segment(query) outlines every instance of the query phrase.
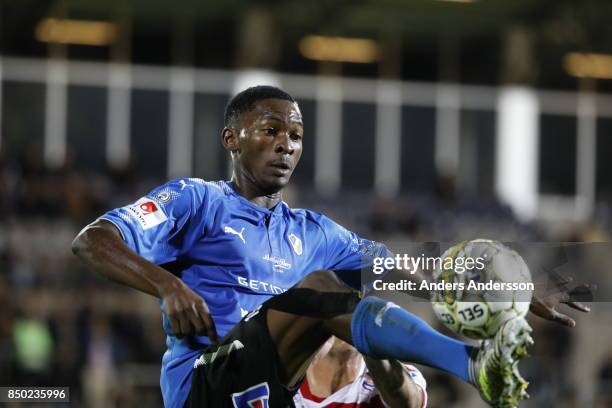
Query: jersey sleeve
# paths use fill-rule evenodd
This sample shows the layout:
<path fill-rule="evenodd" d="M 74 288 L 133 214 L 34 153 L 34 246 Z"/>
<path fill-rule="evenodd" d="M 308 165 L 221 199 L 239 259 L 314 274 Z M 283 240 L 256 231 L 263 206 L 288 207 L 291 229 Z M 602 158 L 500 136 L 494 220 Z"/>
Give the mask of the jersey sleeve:
<path fill-rule="evenodd" d="M 176 260 L 180 255 L 188 251 L 193 244 L 205 233 L 205 216 L 207 212 L 208 194 L 204 183 L 196 183 L 189 179 L 176 179 L 163 184 L 135 202 L 126 206 L 111 210 L 99 218 L 113 223 L 119 230 L 126 244 L 139 255 L 156 264 L 162 264 Z"/>
<path fill-rule="evenodd" d="M 367 277 L 372 277 L 371 268 L 376 258 L 382 258 L 393 257 L 393 255 L 384 244 L 359 237 L 356 233 L 350 231 L 325 216 L 321 216 L 319 223 L 324 233 L 326 242 L 324 267 L 334 271 L 345 282 L 355 289 L 367 289 L 369 286 L 368 282 L 362 282 L 362 278 Z"/>

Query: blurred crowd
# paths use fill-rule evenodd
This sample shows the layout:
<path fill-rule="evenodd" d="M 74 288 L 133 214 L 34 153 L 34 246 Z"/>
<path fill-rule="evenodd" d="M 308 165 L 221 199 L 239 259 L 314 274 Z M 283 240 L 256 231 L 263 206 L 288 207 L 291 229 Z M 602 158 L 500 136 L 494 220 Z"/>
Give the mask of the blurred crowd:
<path fill-rule="evenodd" d="M 164 180 L 142 178 L 130 170 L 88 174 L 73 168 L 68 160 L 63 168 L 50 170 L 43 166 L 41 157 L 34 148 L 23 160 L 0 159 L 0 312 L 0 385 L 24 386 L 29 385 L 70 386 L 73 406 L 104 407 L 161 406 L 158 382 L 161 356 L 165 348 L 158 302 L 150 297 L 105 281 L 83 268 L 70 251 L 70 243 L 80 228 L 108 209 L 130 203 Z M 597 229 L 591 225 L 563 229 L 563 236 L 554 236 L 544 226 L 522 223 L 515 219 L 511 210 L 491 197 L 472 194 L 456 194 L 451 180 L 442 180 L 433 192 L 409 194 L 392 200 L 373 197 L 371 193 L 347 192 L 335 197 L 318 196 L 305 186 L 293 186 L 286 197 L 290 204 L 323 212 L 361 234 L 381 240 L 443 241 L 487 237 L 512 241 L 576 241 L 596 239 L 608 241 L 609 224 L 604 212 Z M 591 316 L 580 316 L 578 329 L 572 330 L 533 318 L 536 342 L 531 357 L 522 366 L 531 383 L 532 401 L 525 406 L 589 407 L 612 407 L 612 346 L 600 338 L 611 338 L 612 308 L 610 304 L 595 304 Z M 428 381 L 431 407 L 453 407 L 478 406 L 476 393 L 448 376 L 424 369 Z M 422 311 L 433 324 L 432 314 L 420 305 Z M 584 359 L 585 347 L 593 359 Z M 592 332 L 604 337 L 593 339 Z"/>

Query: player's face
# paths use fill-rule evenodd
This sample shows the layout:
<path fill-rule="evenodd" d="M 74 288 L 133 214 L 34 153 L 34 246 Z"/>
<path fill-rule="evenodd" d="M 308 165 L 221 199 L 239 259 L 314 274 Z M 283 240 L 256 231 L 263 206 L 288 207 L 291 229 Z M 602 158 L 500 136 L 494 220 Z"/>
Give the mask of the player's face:
<path fill-rule="evenodd" d="M 238 140 L 238 159 L 239 171 L 267 193 L 274 193 L 286 186 L 301 156 L 302 150 L 303 125 L 301 113 L 297 104 L 286 100 L 278 99 L 266 99 L 257 102 L 253 110 L 245 113 L 241 116 Z"/>

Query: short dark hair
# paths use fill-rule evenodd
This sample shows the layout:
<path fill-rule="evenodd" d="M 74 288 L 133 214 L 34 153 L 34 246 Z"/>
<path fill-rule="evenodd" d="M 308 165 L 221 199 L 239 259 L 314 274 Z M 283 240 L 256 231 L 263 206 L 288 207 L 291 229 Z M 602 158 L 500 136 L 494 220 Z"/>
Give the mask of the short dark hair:
<path fill-rule="evenodd" d="M 254 107 L 255 103 L 261 100 L 268 99 L 281 99 L 293 102 L 296 102 L 291 95 L 279 88 L 272 86 L 263 85 L 251 87 L 237 94 L 230 100 L 225 109 L 224 118 L 225 126 L 230 126 L 239 114 L 251 111 Z"/>

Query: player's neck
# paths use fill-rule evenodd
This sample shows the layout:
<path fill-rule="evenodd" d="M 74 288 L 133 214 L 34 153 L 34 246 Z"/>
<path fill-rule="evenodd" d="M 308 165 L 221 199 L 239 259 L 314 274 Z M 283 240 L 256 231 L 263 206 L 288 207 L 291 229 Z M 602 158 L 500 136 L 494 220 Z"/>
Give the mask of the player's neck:
<path fill-rule="evenodd" d="M 311 365 L 307 372 L 307 377 L 310 390 L 313 394 L 319 397 L 324 398 L 329 396 L 345 386 L 353 382 L 359 373 L 362 362 L 361 354 L 355 353 L 345 358 L 340 358 L 336 356 L 326 355 L 325 357 L 315 360 Z"/>
<path fill-rule="evenodd" d="M 277 205 L 282 199 L 281 191 L 273 193 L 267 193 L 263 191 L 254 183 L 243 177 L 237 177 L 234 175 L 231 180 L 236 191 L 249 201 L 258 206 L 269 209 Z"/>

